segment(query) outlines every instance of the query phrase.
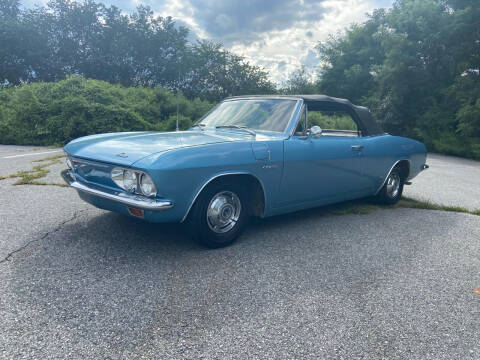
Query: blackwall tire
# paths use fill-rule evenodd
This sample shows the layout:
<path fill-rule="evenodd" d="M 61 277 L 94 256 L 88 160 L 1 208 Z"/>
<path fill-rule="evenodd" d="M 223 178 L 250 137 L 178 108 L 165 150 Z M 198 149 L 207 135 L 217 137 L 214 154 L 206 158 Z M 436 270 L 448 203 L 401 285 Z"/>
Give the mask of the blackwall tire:
<path fill-rule="evenodd" d="M 219 248 L 231 245 L 240 235 L 247 225 L 250 211 L 250 205 L 247 200 L 246 190 L 239 184 L 228 182 L 219 182 L 208 186 L 204 189 L 197 199 L 188 218 L 188 223 L 190 234 L 198 243 L 209 248 Z"/>
<path fill-rule="evenodd" d="M 375 197 L 376 201 L 381 204 L 388 205 L 393 205 L 397 203 L 400 199 L 403 193 L 404 181 L 405 180 L 402 176 L 400 169 L 396 167 L 391 171 L 386 180 L 384 185 Z"/>

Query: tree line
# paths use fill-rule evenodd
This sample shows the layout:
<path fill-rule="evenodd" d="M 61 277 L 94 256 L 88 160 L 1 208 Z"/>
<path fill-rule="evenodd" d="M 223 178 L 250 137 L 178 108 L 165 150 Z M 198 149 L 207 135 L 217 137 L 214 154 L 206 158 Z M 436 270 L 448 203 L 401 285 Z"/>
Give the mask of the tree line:
<path fill-rule="evenodd" d="M 0 0 L 0 83 L 14 85 L 39 81 L 58 81 L 74 74 L 125 86 L 163 87 L 175 91 L 179 90 L 189 98 L 199 97 L 213 101 L 241 93 L 263 93 L 275 91 L 266 71 L 248 63 L 244 58 L 226 50 L 219 44 L 207 41 L 197 41 L 193 43 L 188 41 L 189 30 L 185 27 L 176 25 L 170 17 L 155 16 L 150 7 L 141 5 L 131 14 L 124 14 L 119 8 L 92 1 L 51 0 L 46 5 L 33 8 L 22 8 L 19 0 Z"/>

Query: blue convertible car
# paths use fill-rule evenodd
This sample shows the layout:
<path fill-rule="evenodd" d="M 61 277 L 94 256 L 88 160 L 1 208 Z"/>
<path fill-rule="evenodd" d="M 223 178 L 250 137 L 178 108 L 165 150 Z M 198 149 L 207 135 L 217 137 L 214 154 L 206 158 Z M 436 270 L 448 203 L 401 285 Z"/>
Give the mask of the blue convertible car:
<path fill-rule="evenodd" d="M 250 216 L 266 217 L 351 199 L 374 196 L 382 203 L 393 204 L 400 199 L 404 185 L 426 168 L 426 148 L 422 143 L 408 138 L 392 136 L 381 131 L 372 118 L 368 109 L 354 105 L 345 100 L 321 95 L 295 96 L 255 96 L 235 97 L 224 100 L 186 131 L 174 132 L 132 132 L 104 134 L 83 137 L 72 141 L 65 146 L 68 169 L 61 173 L 65 181 L 78 192 L 82 199 L 97 207 L 154 222 L 187 222 L 195 238 L 208 247 L 221 247 L 232 243 L 245 227 Z"/>

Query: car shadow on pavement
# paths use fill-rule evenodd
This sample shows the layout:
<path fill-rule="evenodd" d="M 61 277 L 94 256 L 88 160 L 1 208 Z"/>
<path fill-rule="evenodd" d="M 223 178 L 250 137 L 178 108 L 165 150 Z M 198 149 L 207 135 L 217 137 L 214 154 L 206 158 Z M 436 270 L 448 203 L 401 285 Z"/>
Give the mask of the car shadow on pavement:
<path fill-rule="evenodd" d="M 135 218 L 109 212 L 89 219 L 85 229 L 88 234 L 103 234 L 104 241 L 110 246 L 124 247 L 123 246 L 156 249 L 160 252 L 165 251 L 184 251 L 189 252 L 214 251 L 197 244 L 190 236 L 185 223 L 151 223 Z M 300 234 L 302 232 L 308 232 L 307 224 L 323 220 L 328 216 L 335 216 L 331 219 L 338 217 L 330 212 L 335 207 L 325 206 L 262 219 L 258 218 L 252 218 L 246 230 L 233 245 L 240 244 L 244 245 L 260 239 L 255 239 L 255 234 L 259 231 L 277 230 L 284 233 Z M 79 234 L 75 236 L 84 236 L 87 234 Z M 75 224 L 71 224 L 73 232 Z"/>
<path fill-rule="evenodd" d="M 73 242 L 82 242 L 87 249 L 89 244 L 97 247 L 105 246 L 105 252 L 114 251 L 120 253 L 126 250 L 139 252 L 146 251 L 151 254 L 174 253 L 182 252 L 186 253 L 212 251 L 199 245 L 190 237 L 185 223 L 178 224 L 170 223 L 151 223 L 131 217 L 109 212 L 102 212 L 95 216 L 88 215 L 77 220 L 64 224 L 61 229 L 53 235 L 66 244 Z M 342 216 L 334 213 L 338 209 L 338 205 L 333 206 L 325 206 L 262 219 L 252 218 L 245 232 L 230 248 L 238 246 L 257 246 L 259 242 L 276 242 L 279 247 L 283 238 L 306 236 L 318 227 L 326 226 L 337 223 Z M 363 200 L 354 204 L 368 205 L 368 201 Z M 225 249 L 217 249 L 212 252 L 225 251 Z M 264 232 L 271 232 L 272 236 L 268 236 Z"/>
<path fill-rule="evenodd" d="M 74 237 L 92 235 L 103 235 L 103 239 L 111 245 L 116 244 L 123 246 L 131 245 L 134 243 L 140 246 L 158 246 L 159 248 L 165 248 L 170 247 L 176 250 L 193 250 L 197 251 L 205 249 L 202 246 L 198 245 L 190 238 L 186 223 L 151 223 L 131 217 L 109 212 L 105 212 L 98 216 L 89 218 L 78 234 Z M 271 217 L 263 219 L 256 218 L 252 218 L 247 229 L 246 233 L 253 232 L 258 228 L 265 228 L 276 227 L 287 228 L 293 226 L 302 226 L 303 223 L 317 220 L 331 214 L 332 207 L 325 206 L 317 208 L 304 210 L 288 214 Z M 73 223 L 68 225 L 69 230 L 73 232 L 77 224 Z M 239 243 L 247 236 L 243 235 L 239 239 Z"/>

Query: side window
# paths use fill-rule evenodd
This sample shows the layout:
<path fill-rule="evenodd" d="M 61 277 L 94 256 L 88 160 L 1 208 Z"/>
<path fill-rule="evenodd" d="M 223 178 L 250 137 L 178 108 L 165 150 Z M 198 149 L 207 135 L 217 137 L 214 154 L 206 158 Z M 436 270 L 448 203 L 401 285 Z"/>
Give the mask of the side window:
<path fill-rule="evenodd" d="M 342 111 L 308 111 L 308 122 L 310 127 L 316 125 L 320 126 L 322 129 L 322 136 L 347 136 L 356 137 L 361 136 L 361 133 L 352 117 L 348 112 Z"/>

